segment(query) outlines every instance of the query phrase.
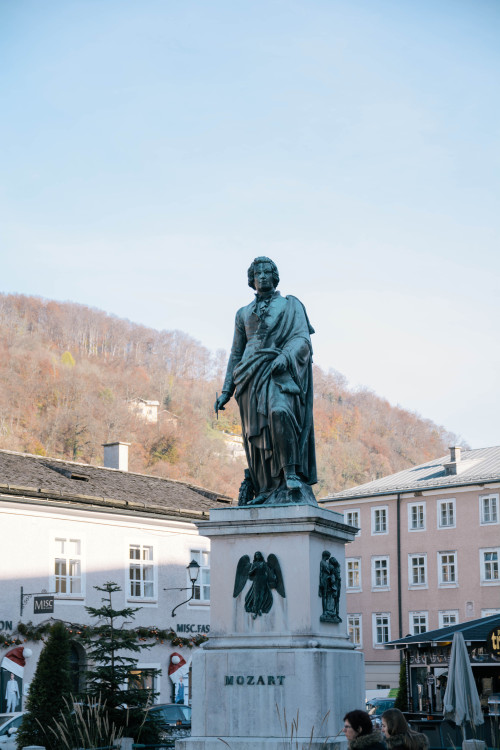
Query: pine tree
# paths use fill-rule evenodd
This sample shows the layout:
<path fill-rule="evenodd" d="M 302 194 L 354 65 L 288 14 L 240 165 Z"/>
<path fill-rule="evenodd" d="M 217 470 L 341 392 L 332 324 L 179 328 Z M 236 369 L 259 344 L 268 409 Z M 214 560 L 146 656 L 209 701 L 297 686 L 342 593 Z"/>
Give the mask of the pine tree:
<path fill-rule="evenodd" d="M 404 712 L 408 711 L 408 698 L 407 685 L 406 662 L 404 657 L 401 662 L 400 668 L 399 681 L 399 686 L 397 696 L 395 700 L 395 708 L 397 708 L 401 711 Z"/>
<path fill-rule="evenodd" d="M 113 609 L 112 595 L 122 590 L 115 582 L 106 582 L 103 587 L 96 586 L 95 589 L 106 594 L 102 599 L 103 604 L 100 608 L 86 607 L 87 612 L 98 621 L 87 639 L 89 661 L 94 665 L 86 673 L 87 680 L 86 697 L 105 706 L 109 721 L 117 727 L 124 727 L 124 736 L 131 736 L 137 741 L 140 736 L 141 742 L 158 742 L 158 730 L 154 722 L 145 722 L 145 709 L 154 702 L 154 695 L 145 690 L 131 678 L 131 672 L 137 668 L 137 659 L 123 652 L 138 653 L 145 649 L 151 648 L 153 644 L 139 643 L 135 631 L 126 627 L 135 618 L 135 614 L 140 608 L 127 607 L 120 609 Z"/>
<path fill-rule="evenodd" d="M 30 687 L 26 707 L 27 711 L 16 736 L 18 747 L 34 745 L 44 746 L 48 750 L 59 750 L 59 745 L 49 728 L 54 725 L 54 720 L 59 720 L 61 716 L 67 709 L 66 701 L 70 701 L 71 689 L 70 666 L 70 642 L 68 633 L 65 626 L 62 622 L 56 622 L 52 627 L 47 641 L 41 653 L 33 680 Z"/>

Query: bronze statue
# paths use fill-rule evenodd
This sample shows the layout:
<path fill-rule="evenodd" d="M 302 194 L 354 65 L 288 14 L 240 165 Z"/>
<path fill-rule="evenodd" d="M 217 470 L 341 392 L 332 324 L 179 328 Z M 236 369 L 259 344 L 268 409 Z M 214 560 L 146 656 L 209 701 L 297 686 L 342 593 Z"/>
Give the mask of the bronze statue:
<path fill-rule="evenodd" d="M 275 589 L 285 599 L 285 592 L 283 578 L 279 561 L 273 553 L 269 555 L 266 562 L 261 552 L 256 551 L 252 564 L 248 555 L 242 556 L 238 562 L 233 593 L 234 599 L 240 594 L 248 579 L 253 582 L 245 598 L 245 610 L 253 615 L 253 619 L 269 612 L 273 603 L 272 589 Z"/>
<path fill-rule="evenodd" d="M 313 420 L 312 351 L 310 335 L 315 331 L 310 324 L 303 304 L 294 296 L 283 297 L 276 288 L 279 282 L 278 270 L 274 262 L 266 257 L 257 257 L 248 269 L 248 285 L 256 290 L 255 301 L 237 311 L 233 342 L 222 392 L 216 399 L 215 410 L 222 410 L 234 393 L 240 409 L 243 439 L 248 465 L 248 475 L 239 497 L 239 504 L 247 505 L 293 503 L 317 504 L 310 486 L 317 482 Z"/>
<path fill-rule="evenodd" d="M 341 580 L 340 565 L 336 559 L 329 551 L 325 550 L 322 554 L 322 559 L 320 563 L 319 588 L 319 595 L 322 600 L 322 607 L 323 611 L 320 617 L 321 622 L 339 623 L 343 621 L 339 616 L 339 603 L 341 587 Z"/>

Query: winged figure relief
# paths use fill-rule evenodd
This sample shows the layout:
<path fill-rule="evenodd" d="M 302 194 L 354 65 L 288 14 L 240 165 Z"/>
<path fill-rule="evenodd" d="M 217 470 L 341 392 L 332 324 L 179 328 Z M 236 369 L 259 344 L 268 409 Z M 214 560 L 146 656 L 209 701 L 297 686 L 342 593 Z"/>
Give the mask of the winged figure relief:
<path fill-rule="evenodd" d="M 254 555 L 252 563 L 248 555 L 242 556 L 239 560 L 237 566 L 233 594 L 234 599 L 242 592 L 248 579 L 253 583 L 245 597 L 245 610 L 253 615 L 253 619 L 270 612 L 273 602 L 272 588 L 276 590 L 284 599 L 286 595 L 281 568 L 277 556 L 271 553 L 265 560 L 261 552 L 257 551 Z"/>

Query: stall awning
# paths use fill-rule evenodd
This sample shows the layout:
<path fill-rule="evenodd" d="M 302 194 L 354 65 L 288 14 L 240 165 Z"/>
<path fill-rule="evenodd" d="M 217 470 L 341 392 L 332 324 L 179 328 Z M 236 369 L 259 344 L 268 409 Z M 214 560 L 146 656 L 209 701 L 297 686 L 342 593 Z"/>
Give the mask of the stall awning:
<path fill-rule="evenodd" d="M 469 621 L 411 636 L 389 642 L 385 644 L 385 648 L 403 648 L 410 645 L 451 643 L 456 632 L 462 632 L 465 642 L 485 642 L 489 633 L 495 628 L 500 626 L 500 613 L 492 616 Z"/>

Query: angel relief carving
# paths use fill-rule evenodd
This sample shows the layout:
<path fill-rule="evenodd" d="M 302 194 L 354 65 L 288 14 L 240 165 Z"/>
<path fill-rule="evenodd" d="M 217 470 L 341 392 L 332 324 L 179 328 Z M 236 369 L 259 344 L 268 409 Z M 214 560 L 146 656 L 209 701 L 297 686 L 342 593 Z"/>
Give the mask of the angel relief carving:
<path fill-rule="evenodd" d="M 286 595 L 281 569 L 277 556 L 271 553 L 266 560 L 260 551 L 256 551 L 252 563 L 249 556 L 245 555 L 240 558 L 237 565 L 233 594 L 234 598 L 239 597 L 248 579 L 253 583 L 245 597 L 245 610 L 253 615 L 253 619 L 270 612 L 273 602 L 272 588 L 276 590 L 284 599 Z"/>

